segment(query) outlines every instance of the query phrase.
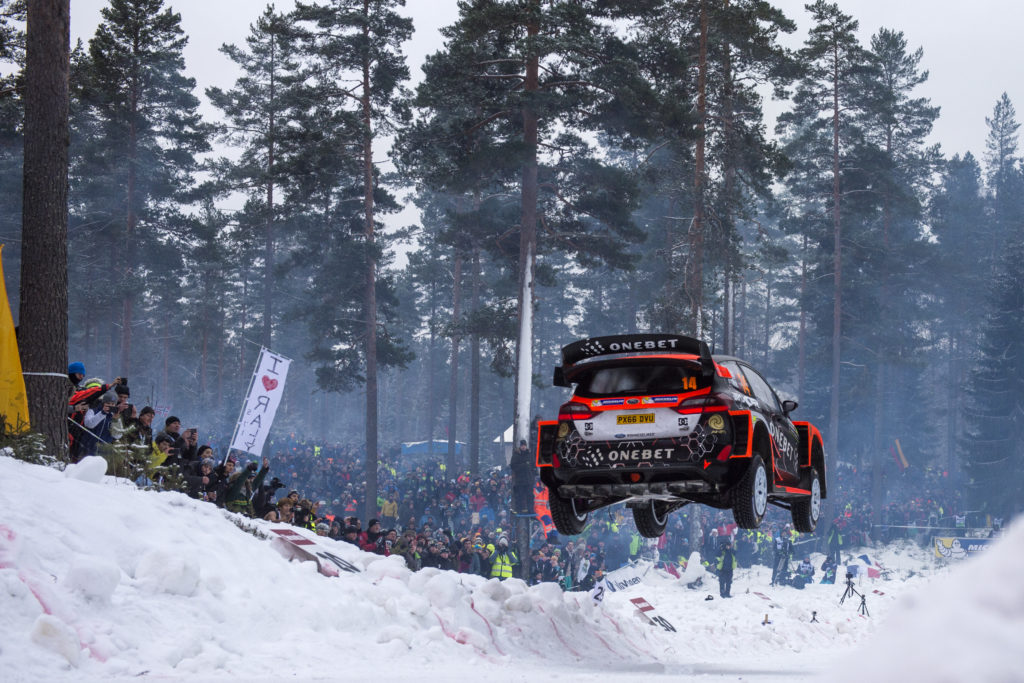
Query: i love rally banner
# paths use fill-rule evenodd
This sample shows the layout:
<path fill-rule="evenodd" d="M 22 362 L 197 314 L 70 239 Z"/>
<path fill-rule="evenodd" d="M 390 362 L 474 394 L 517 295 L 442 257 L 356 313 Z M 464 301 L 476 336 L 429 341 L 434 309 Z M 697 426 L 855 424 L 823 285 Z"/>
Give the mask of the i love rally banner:
<path fill-rule="evenodd" d="M 286 378 L 291 360 L 263 348 L 240 416 L 230 448 L 236 450 L 247 452 L 258 457 L 262 455 L 263 447 L 282 397 Z"/>

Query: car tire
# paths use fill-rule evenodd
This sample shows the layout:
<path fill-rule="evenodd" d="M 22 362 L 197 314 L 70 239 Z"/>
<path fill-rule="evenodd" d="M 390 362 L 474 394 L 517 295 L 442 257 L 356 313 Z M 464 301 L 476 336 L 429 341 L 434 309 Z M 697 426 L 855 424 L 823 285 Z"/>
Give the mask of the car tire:
<path fill-rule="evenodd" d="M 651 500 L 646 502 L 640 507 L 636 507 L 632 509 L 634 522 L 639 534 L 646 538 L 658 538 L 664 534 L 666 529 L 669 515 L 666 505 L 662 501 Z"/>
<path fill-rule="evenodd" d="M 763 460 L 759 454 L 754 454 L 744 476 L 732 491 L 732 506 L 735 522 L 742 529 L 754 529 L 759 528 L 767 509 L 768 487 L 767 472 Z"/>
<path fill-rule="evenodd" d="M 811 481 L 810 485 L 811 495 L 794 502 L 791 507 L 793 525 L 795 530 L 802 533 L 810 533 L 815 531 L 820 516 L 821 506 L 821 485 L 820 476 L 816 468 L 812 468 L 810 472 Z"/>
<path fill-rule="evenodd" d="M 572 498 L 568 499 L 562 498 L 555 489 L 549 489 L 549 505 L 553 522 L 559 534 L 573 536 L 582 533 L 588 521 L 589 513 L 585 512 L 581 514 L 576 510 L 576 499 Z"/>

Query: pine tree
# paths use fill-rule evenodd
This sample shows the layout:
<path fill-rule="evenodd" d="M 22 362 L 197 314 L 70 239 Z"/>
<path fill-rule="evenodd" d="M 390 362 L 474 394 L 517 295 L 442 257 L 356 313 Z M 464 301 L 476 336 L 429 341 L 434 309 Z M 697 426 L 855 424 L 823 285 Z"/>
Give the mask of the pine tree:
<path fill-rule="evenodd" d="M 294 45 L 295 31 L 292 16 L 278 13 L 270 5 L 252 26 L 244 48 L 225 44 L 220 50 L 243 70 L 233 88 L 227 92 L 215 87 L 207 89 L 207 95 L 215 106 L 225 113 L 226 123 L 220 127 L 220 140 L 241 148 L 241 154 L 236 161 L 221 160 L 217 166 L 223 189 L 244 191 L 248 199 L 247 209 L 262 227 L 258 234 L 241 236 L 261 243 L 263 304 L 261 344 L 269 349 L 273 342 L 273 323 L 278 318 L 275 303 L 276 253 L 285 212 L 281 196 L 291 183 L 289 156 L 293 156 L 298 134 L 293 110 L 298 104 L 295 99 L 302 96 L 302 78 Z"/>
<path fill-rule="evenodd" d="M 751 208 L 770 195 L 770 185 L 781 169 L 782 158 L 766 136 L 763 124 L 761 87 L 771 85 L 779 94 L 797 72 L 790 54 L 778 44 L 778 34 L 795 30 L 795 25 L 778 10 L 764 2 L 747 0 L 720 3 L 707 0 L 669 0 L 642 21 L 644 36 L 677 46 L 690 66 L 679 75 L 694 101 L 695 128 L 666 126 L 664 142 L 672 142 L 664 151 L 680 157 L 673 163 L 689 177 L 669 176 L 668 182 L 678 184 L 671 201 L 678 209 L 673 215 L 693 215 L 685 231 L 684 263 L 676 290 L 667 293 L 666 300 L 680 298 L 685 302 L 678 320 L 686 331 L 703 335 L 709 317 L 702 312 L 713 299 L 706 286 L 734 280 L 740 267 L 740 249 L 737 223 L 753 215 Z M 649 116 L 669 114 L 678 121 L 684 113 L 666 108 Z M 688 98 L 672 99 L 680 107 L 690 104 Z M 723 345 L 728 352 L 732 341 L 726 336 Z"/>
<path fill-rule="evenodd" d="M 1016 239 L 1024 222 L 1024 202 L 1021 166 L 1021 158 L 1018 154 L 1019 139 L 1018 132 L 1020 125 L 1016 120 L 1015 107 L 1004 92 L 994 107 L 992 116 L 985 119 L 989 132 L 986 141 L 985 163 L 987 183 L 991 205 L 992 225 L 994 232 L 990 258 L 993 263 L 998 263 L 1002 246 L 1007 239 Z"/>
<path fill-rule="evenodd" d="M 1020 447 L 1024 439 L 1024 286 L 1024 247 L 1018 239 L 1007 246 L 989 295 L 986 319 L 981 330 L 979 361 L 972 365 L 965 394 L 963 439 L 961 445 L 964 468 L 968 478 L 968 507 L 986 514 L 1010 516 L 1019 510 L 1019 492 L 1024 484 L 1024 450 Z"/>
<path fill-rule="evenodd" d="M 21 227 L 22 169 L 23 155 L 22 139 L 23 127 L 23 101 L 24 33 L 19 24 L 24 21 L 26 8 L 24 0 L 0 0 L 0 63 L 3 73 L 0 77 L 0 204 L 6 209 L 0 213 L 0 243 L 5 243 L 5 260 L 8 265 L 4 270 L 8 295 L 13 302 L 18 300 L 18 265 L 20 261 L 20 240 L 16 239 Z"/>
<path fill-rule="evenodd" d="M 932 354 L 932 362 L 939 366 L 945 378 L 942 404 L 936 407 L 945 424 L 943 464 L 946 470 L 952 468 L 963 421 L 961 408 L 968 371 L 978 356 L 978 337 L 975 331 L 981 328 L 986 310 L 978 303 L 987 299 L 991 274 L 994 237 L 986 210 L 981 167 L 972 154 L 968 153 L 961 157 L 957 155 L 945 163 L 940 186 L 929 207 L 931 228 L 938 242 L 930 267 L 924 269 L 930 288 L 936 293 L 934 335 L 942 352 Z"/>
<path fill-rule="evenodd" d="M 923 50 L 908 51 L 904 34 L 883 28 L 870 39 L 869 67 L 866 72 L 863 122 L 866 145 L 862 166 L 870 176 L 870 186 L 878 201 L 869 228 L 872 248 L 864 249 L 862 238 L 852 245 L 856 269 L 847 308 L 854 315 L 843 333 L 873 353 L 861 360 L 856 352 L 847 355 L 855 362 L 862 362 L 874 376 L 874 388 L 866 391 L 865 411 L 873 411 L 873 436 L 869 450 L 873 454 L 872 523 L 880 525 L 884 497 L 883 458 L 897 438 L 910 442 L 900 430 L 909 418 L 919 425 L 918 435 L 940 427 L 938 423 L 929 423 L 928 414 L 913 401 L 924 381 L 921 360 L 925 350 L 924 330 L 931 318 L 925 304 L 928 292 L 919 276 L 935 247 L 924 236 L 924 207 L 940 157 L 937 147 L 925 146 L 939 109 L 914 93 L 929 77 L 920 67 Z M 918 463 L 934 459 L 935 453 L 922 447 Z M 868 297 L 857 295 L 863 292 L 873 292 Z M 934 444 L 938 439 L 927 439 L 922 441 Z"/>
<path fill-rule="evenodd" d="M 844 237 L 844 224 L 852 220 L 855 183 L 864 183 L 848 171 L 855 166 L 844 162 L 856 153 L 863 136 L 859 115 L 867 56 L 855 35 L 858 23 L 834 4 L 818 0 L 807 7 L 814 23 L 807 40 L 798 57 L 806 70 L 797 87 L 793 100 L 794 109 L 779 116 L 779 130 L 787 139 L 786 150 L 793 165 L 786 184 L 801 208 L 791 227 L 808 236 L 810 244 L 820 258 L 814 264 L 815 271 L 831 274 L 831 292 L 817 295 L 820 303 L 831 300 L 831 316 L 821 310 L 816 323 L 822 326 L 820 338 L 831 340 L 830 371 L 820 384 L 830 388 L 826 451 L 835 455 L 838 449 L 844 308 L 843 249 L 849 240 Z M 810 292 L 800 292 L 805 305 L 811 304 Z M 824 260 L 829 253 L 831 264 Z M 804 337 L 799 344 L 808 344 Z"/>
<path fill-rule="evenodd" d="M 48 3 L 34 2 L 28 9 L 25 73 L 24 184 L 21 277 L 18 345 L 26 381 L 30 421 L 34 429 L 44 435 L 49 454 L 65 459 L 67 438 L 66 411 L 66 383 L 60 376 L 52 377 L 54 368 L 66 368 L 68 328 L 67 314 L 68 288 L 67 272 L 68 148 L 69 93 L 68 89 L 70 12 L 69 0 Z"/>
<path fill-rule="evenodd" d="M 152 273 L 166 274 L 181 267 L 174 251 L 159 248 L 180 237 L 180 205 L 193 199 L 189 195 L 198 166 L 195 155 L 208 150 L 208 127 L 200 121 L 194 80 L 185 76 L 182 52 L 187 40 L 180 26 L 180 15 L 163 7 L 163 0 L 113 0 L 101 11 L 102 21 L 90 42 L 80 93 L 90 125 L 89 135 L 76 135 L 73 141 L 76 163 L 74 189 L 78 214 L 87 216 L 93 231 L 78 238 L 78 244 L 91 241 L 110 254 L 110 265 L 93 274 L 115 292 L 120 309 L 109 322 L 118 326 L 119 347 L 118 374 L 130 374 L 134 361 L 132 342 L 141 292 L 151 289 L 147 283 Z M 74 305 L 91 313 L 92 301 L 77 300 Z M 156 260 L 160 251 L 172 261 Z"/>
<path fill-rule="evenodd" d="M 359 121 L 352 138 L 345 142 L 347 150 L 336 149 L 336 155 L 356 150 L 360 162 L 361 218 L 361 266 L 345 272 L 362 272 L 362 304 L 358 319 L 363 320 L 363 331 L 358 347 L 335 352 L 345 356 L 343 363 L 359 356 L 364 360 L 362 378 L 366 392 L 366 515 L 372 517 L 376 510 L 378 438 L 378 365 L 407 360 L 403 349 L 378 328 L 386 319 L 381 313 L 378 291 L 382 281 L 378 272 L 383 256 L 379 235 L 378 218 L 380 212 L 394 209 L 394 200 L 385 196 L 373 158 L 373 144 L 379 139 L 394 132 L 397 126 L 408 118 L 406 95 L 402 83 L 410 77 L 401 46 L 412 34 L 412 21 L 398 14 L 397 8 L 404 6 L 404 0 L 328 0 L 322 3 L 296 3 L 295 16 L 303 32 L 304 49 L 311 60 L 315 96 L 335 110 L 349 110 Z M 338 346 L 339 339 L 328 337 Z"/>

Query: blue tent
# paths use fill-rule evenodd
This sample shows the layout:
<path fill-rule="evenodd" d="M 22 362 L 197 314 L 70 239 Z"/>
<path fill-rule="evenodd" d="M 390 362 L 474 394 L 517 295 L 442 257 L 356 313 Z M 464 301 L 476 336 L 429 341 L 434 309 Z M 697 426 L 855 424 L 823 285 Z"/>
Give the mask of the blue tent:
<path fill-rule="evenodd" d="M 425 454 L 446 455 L 448 452 L 448 440 L 434 440 L 433 442 L 427 441 L 401 443 L 401 453 L 403 456 L 412 455 L 421 455 Z M 456 455 L 461 454 L 465 444 L 462 442 L 455 442 Z"/>

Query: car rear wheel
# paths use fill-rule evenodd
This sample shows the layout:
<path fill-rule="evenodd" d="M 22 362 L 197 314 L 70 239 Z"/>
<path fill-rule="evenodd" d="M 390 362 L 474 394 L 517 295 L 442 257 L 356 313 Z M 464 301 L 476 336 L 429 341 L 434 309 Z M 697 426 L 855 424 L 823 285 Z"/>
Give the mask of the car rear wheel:
<path fill-rule="evenodd" d="M 660 501 L 652 500 L 646 502 L 640 507 L 634 507 L 632 511 L 635 525 L 640 535 L 647 538 L 657 538 L 665 534 L 669 513 L 666 504 Z"/>
<path fill-rule="evenodd" d="M 745 529 L 755 529 L 759 527 L 767 509 L 768 487 L 767 473 L 763 460 L 759 454 L 755 454 L 752 458 L 747 470 L 737 486 L 733 489 L 732 498 L 732 506 L 734 518 L 738 526 Z"/>
<path fill-rule="evenodd" d="M 561 497 L 556 490 L 550 489 L 549 505 L 553 521 L 558 532 L 563 535 L 578 535 L 584 530 L 589 516 L 588 512 L 579 513 L 577 509 L 577 499 L 573 498 L 566 499 Z"/>
<path fill-rule="evenodd" d="M 809 533 L 815 530 L 820 515 L 821 503 L 821 487 L 820 476 L 816 468 L 812 468 L 810 474 L 810 495 L 792 503 L 791 510 L 794 529 L 802 533 Z"/>

